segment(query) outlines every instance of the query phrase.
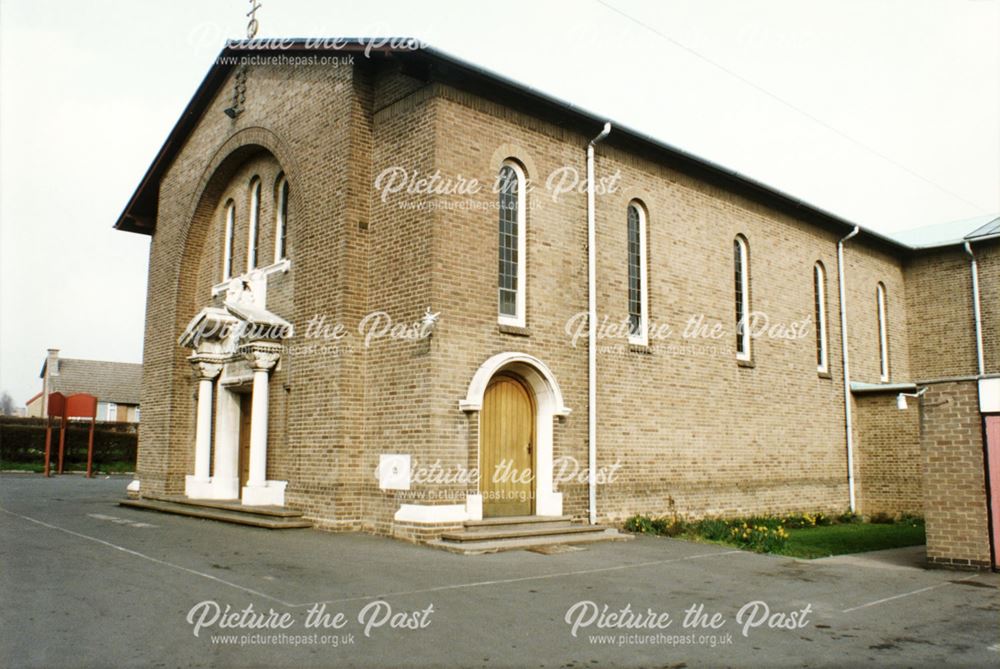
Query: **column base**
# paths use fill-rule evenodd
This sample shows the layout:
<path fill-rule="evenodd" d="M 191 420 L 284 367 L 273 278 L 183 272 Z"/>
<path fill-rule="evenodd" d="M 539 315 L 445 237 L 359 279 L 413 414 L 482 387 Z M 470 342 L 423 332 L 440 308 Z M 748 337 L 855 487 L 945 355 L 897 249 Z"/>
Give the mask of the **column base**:
<path fill-rule="evenodd" d="M 536 515 L 543 516 L 559 516 L 563 515 L 563 497 L 562 493 L 540 493 L 536 499 Z"/>
<path fill-rule="evenodd" d="M 210 478 L 200 478 L 193 475 L 185 475 L 185 496 L 191 498 L 208 498 L 211 490 L 212 482 Z"/>
<path fill-rule="evenodd" d="M 248 484 L 242 488 L 241 503 L 247 506 L 284 506 L 284 493 L 287 485 L 287 481 L 280 481 L 270 480 L 260 484 L 252 485 Z"/>
<path fill-rule="evenodd" d="M 195 499 L 228 500 L 235 500 L 239 498 L 239 482 L 237 478 L 225 479 L 214 477 L 207 479 L 200 479 L 192 475 L 186 475 L 185 480 L 185 496 Z"/>

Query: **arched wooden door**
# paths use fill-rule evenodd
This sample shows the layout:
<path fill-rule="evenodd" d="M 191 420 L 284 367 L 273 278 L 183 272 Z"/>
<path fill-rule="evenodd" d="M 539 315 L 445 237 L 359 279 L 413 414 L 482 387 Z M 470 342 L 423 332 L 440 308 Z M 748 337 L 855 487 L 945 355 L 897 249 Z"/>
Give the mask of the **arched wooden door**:
<path fill-rule="evenodd" d="M 483 496 L 483 517 L 531 515 L 534 511 L 534 478 L 535 407 L 531 393 L 519 379 L 506 375 L 498 375 L 492 379 L 485 392 L 481 413 L 480 432 L 480 489 Z"/>

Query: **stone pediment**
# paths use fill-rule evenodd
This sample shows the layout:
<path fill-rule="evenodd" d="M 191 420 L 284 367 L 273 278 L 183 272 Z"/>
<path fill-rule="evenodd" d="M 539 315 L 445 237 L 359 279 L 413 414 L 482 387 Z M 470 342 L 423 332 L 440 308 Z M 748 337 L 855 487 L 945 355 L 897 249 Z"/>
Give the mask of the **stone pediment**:
<path fill-rule="evenodd" d="M 201 352 L 212 353 L 234 352 L 241 344 L 257 341 L 279 341 L 289 338 L 293 335 L 293 327 L 290 322 L 265 308 L 253 303 L 227 300 L 222 307 L 205 307 L 191 320 L 178 340 L 179 345 Z"/>

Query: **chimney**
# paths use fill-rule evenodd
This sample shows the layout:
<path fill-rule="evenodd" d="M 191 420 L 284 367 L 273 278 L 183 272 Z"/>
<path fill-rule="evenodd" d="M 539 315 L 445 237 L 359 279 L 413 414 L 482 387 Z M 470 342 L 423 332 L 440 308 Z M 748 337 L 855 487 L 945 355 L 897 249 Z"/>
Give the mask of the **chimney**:
<path fill-rule="evenodd" d="M 46 368 L 49 375 L 54 376 L 58 376 L 59 374 L 58 365 L 59 349 L 55 348 L 51 348 L 47 350 L 47 363 Z"/>
<path fill-rule="evenodd" d="M 50 377 L 59 375 L 59 364 L 58 359 L 59 349 L 50 347 L 47 351 L 47 357 L 45 367 L 45 374 L 43 380 L 42 413 L 42 417 L 48 418 L 48 404 L 50 391 L 51 393 Z"/>

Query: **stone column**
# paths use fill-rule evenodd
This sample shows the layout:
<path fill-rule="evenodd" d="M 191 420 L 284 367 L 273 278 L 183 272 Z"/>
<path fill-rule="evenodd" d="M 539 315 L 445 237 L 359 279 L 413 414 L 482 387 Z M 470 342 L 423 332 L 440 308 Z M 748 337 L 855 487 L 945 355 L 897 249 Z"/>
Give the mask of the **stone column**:
<path fill-rule="evenodd" d="M 205 492 L 204 488 L 208 485 L 210 476 L 212 423 L 212 402 L 214 381 L 221 371 L 222 365 L 215 359 L 205 356 L 196 355 L 189 358 L 199 382 L 196 421 L 194 476 L 186 479 L 186 494 L 191 497 L 202 496 Z"/>
<path fill-rule="evenodd" d="M 280 356 L 281 347 L 277 344 L 259 342 L 250 345 L 246 355 L 253 372 L 253 381 L 251 415 L 249 469 L 247 487 L 259 487 L 265 485 L 266 479 L 268 416 L 269 400 L 268 393 L 269 373 L 276 364 Z"/>
<path fill-rule="evenodd" d="M 238 396 L 226 388 L 221 382 L 217 384 L 214 444 L 214 464 L 212 480 L 213 493 L 212 497 L 218 499 L 238 499 L 240 494 L 239 481 L 239 446 L 238 442 L 240 410 Z"/>

